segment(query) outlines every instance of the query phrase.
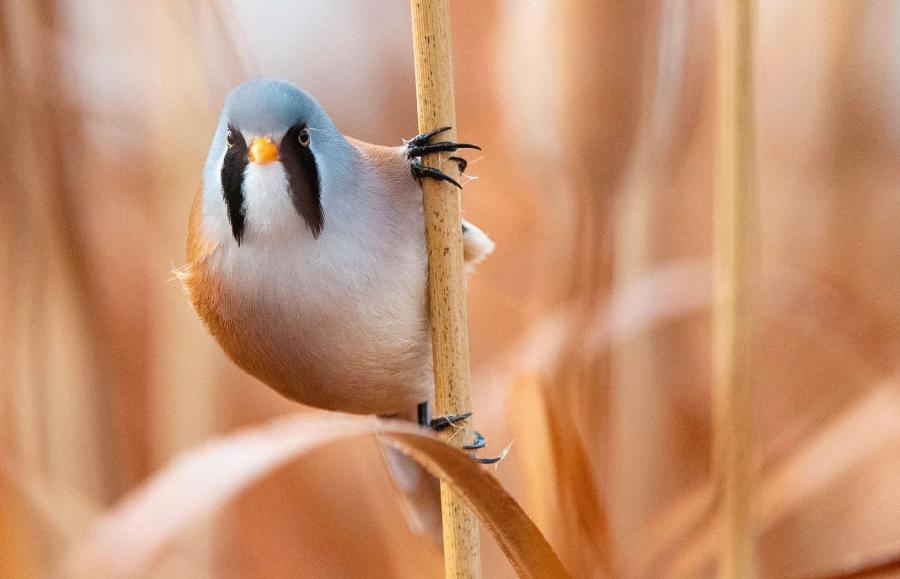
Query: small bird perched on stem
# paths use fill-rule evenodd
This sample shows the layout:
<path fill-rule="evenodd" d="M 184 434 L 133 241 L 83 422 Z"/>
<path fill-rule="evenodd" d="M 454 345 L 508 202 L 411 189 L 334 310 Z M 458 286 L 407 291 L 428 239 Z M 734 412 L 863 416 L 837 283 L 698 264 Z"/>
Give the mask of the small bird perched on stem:
<path fill-rule="evenodd" d="M 423 153 L 477 147 L 447 142 L 432 142 L 434 135 L 421 135 L 399 147 L 378 146 L 343 136 L 315 98 L 286 81 L 258 78 L 235 87 L 226 99 L 205 166 L 202 186 L 195 198 L 189 221 L 185 283 L 192 304 L 212 335 L 236 364 L 290 399 L 319 408 L 354 413 L 388 415 L 407 412 L 429 398 L 433 387 L 431 346 L 426 305 L 426 261 L 420 178 L 451 179 L 436 169 L 421 166 L 417 157 Z M 466 262 L 476 264 L 494 249 L 491 240 L 474 225 L 462 223 Z"/>
<path fill-rule="evenodd" d="M 202 186 L 195 198 L 189 221 L 186 270 L 181 275 L 194 308 L 218 343 L 237 365 L 292 400 L 327 410 L 404 417 L 428 424 L 427 403 L 433 392 L 431 340 L 426 303 L 427 264 L 420 179 L 433 178 L 458 183 L 439 170 L 421 165 L 420 155 L 478 146 L 435 140 L 442 130 L 416 137 L 398 147 L 378 146 L 343 136 L 315 98 L 286 81 L 258 78 L 235 87 L 226 99 L 205 165 Z M 466 264 L 474 265 L 493 250 L 493 242 L 474 225 L 462 222 Z M 458 416 L 436 420 L 435 426 L 446 425 Z M 452 156 L 463 171 L 466 161 Z M 469 447 L 484 445 L 480 436 Z"/>

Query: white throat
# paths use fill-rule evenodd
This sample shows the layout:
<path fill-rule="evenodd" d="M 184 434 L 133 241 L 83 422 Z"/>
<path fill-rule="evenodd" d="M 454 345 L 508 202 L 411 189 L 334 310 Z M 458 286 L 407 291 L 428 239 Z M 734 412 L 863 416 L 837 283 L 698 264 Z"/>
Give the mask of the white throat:
<path fill-rule="evenodd" d="M 249 164 L 245 170 L 243 186 L 245 215 L 245 238 L 249 241 L 265 239 L 271 244 L 306 229 L 306 225 L 293 207 L 287 175 L 282 164 L 276 161 L 265 165 Z"/>
<path fill-rule="evenodd" d="M 306 231 L 307 226 L 295 209 L 291 197 L 288 178 L 282 163 L 276 161 L 263 165 L 249 163 L 245 169 L 242 189 L 244 198 L 243 207 L 245 216 L 243 243 L 258 243 L 263 240 L 267 243 L 282 241 Z M 204 195 L 204 232 L 212 240 L 220 244 L 236 243 L 233 236 L 224 201 L 220 190 L 217 198 L 212 194 Z M 217 172 L 221 173 L 221 162 Z"/>

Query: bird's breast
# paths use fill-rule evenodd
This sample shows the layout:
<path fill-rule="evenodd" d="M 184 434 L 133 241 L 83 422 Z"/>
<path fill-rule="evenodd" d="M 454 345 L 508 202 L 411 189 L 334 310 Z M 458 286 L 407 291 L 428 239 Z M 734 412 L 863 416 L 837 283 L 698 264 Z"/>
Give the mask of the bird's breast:
<path fill-rule="evenodd" d="M 294 400 L 321 408 L 358 413 L 393 413 L 426 399 L 431 385 L 430 341 L 425 302 L 426 262 L 423 238 L 417 228 L 391 230 L 392 223 L 330 223 L 326 214 L 326 228 L 319 239 L 299 235 L 294 242 L 271 246 L 254 239 L 241 245 L 223 243 L 203 259 L 195 260 L 187 286 L 196 310 L 229 356 L 242 368 Z"/>

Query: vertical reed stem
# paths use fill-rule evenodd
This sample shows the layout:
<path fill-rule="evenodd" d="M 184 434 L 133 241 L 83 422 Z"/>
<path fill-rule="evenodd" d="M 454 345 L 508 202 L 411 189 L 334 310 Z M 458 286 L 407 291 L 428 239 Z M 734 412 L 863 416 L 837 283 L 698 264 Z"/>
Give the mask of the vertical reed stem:
<path fill-rule="evenodd" d="M 427 178 L 424 182 L 424 207 L 428 261 L 429 310 L 432 329 L 436 402 L 436 412 L 440 415 L 460 414 L 470 410 L 469 361 L 459 194 L 450 184 Z M 411 0 L 419 132 L 423 133 L 445 126 L 456 127 L 448 0 Z M 478 520 L 461 499 L 442 482 L 441 495 L 446 578 L 480 578 L 480 552 Z M 472 436 L 471 425 L 466 420 L 465 433 L 456 432 L 448 440 L 460 446 Z M 423 163 L 438 167 L 442 160 L 438 153 L 424 156 Z M 458 171 L 453 162 L 442 165 L 441 170 L 452 176 L 458 176 Z M 442 139 L 455 140 L 455 128 L 442 135 Z"/>
<path fill-rule="evenodd" d="M 751 283 L 754 271 L 752 254 L 757 230 L 754 200 L 753 72 L 754 0 L 722 0 L 718 5 L 718 80 L 719 88 L 717 181 L 714 212 L 715 289 L 714 330 L 715 375 L 714 408 L 714 474 L 716 478 L 719 504 L 719 578 L 753 578 L 757 572 L 752 504 L 754 481 L 754 461 L 752 429 L 751 302 Z"/>

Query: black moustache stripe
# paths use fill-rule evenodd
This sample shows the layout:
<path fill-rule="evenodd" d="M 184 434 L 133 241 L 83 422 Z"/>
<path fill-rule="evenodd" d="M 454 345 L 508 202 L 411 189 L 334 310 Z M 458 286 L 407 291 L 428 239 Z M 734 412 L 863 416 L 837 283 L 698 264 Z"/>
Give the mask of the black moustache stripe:
<path fill-rule="evenodd" d="M 248 151 L 246 143 L 242 135 L 236 130 L 229 127 L 232 133 L 233 143 L 226 151 L 221 172 L 221 179 L 223 195 L 233 235 L 239 246 L 243 237 L 245 222 L 244 196 L 242 189 L 245 169 L 248 164 Z"/>
<path fill-rule="evenodd" d="M 292 202 L 297 212 L 305 221 L 316 239 L 324 227 L 324 218 L 321 202 L 320 180 L 314 155 L 309 147 L 301 144 L 298 139 L 301 131 L 306 125 L 296 125 L 287 131 L 280 146 L 280 158 L 288 177 Z"/>

